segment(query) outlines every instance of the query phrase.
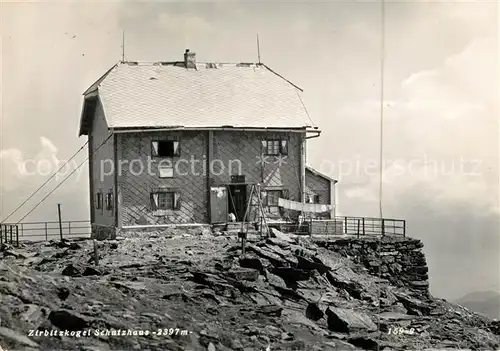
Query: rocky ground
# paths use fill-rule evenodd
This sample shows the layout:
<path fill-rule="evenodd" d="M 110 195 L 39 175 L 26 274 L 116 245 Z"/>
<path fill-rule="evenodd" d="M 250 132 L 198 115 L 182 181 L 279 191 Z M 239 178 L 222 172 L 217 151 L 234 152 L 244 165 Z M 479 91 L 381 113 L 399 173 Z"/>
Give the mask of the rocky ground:
<path fill-rule="evenodd" d="M 0 347 L 4 350 L 173 350 L 346 350 L 463 349 L 494 350 L 500 347 L 499 324 L 460 307 L 432 297 L 421 288 L 396 286 L 389 277 L 375 274 L 370 267 L 341 253 L 321 247 L 310 239 L 284 236 L 277 232 L 274 238 L 247 243 L 244 256 L 236 236 L 217 235 L 207 231 L 169 231 L 158 233 L 142 233 L 118 240 L 98 242 L 98 264 L 96 267 L 92 240 L 24 244 L 21 248 L 5 247 L 0 257 Z"/>

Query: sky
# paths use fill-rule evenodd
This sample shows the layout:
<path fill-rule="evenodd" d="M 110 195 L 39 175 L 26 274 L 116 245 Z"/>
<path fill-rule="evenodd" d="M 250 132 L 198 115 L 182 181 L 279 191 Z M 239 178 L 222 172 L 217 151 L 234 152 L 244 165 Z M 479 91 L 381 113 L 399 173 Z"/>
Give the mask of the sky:
<path fill-rule="evenodd" d="M 257 61 L 256 35 L 259 35 L 261 60 L 304 90 L 303 99 L 311 117 L 323 133 L 308 143 L 308 164 L 339 180 L 339 209 L 342 214 L 356 216 L 379 216 L 379 168 L 381 105 L 383 101 L 383 217 L 406 219 L 408 235 L 423 240 L 430 270 L 432 294 L 453 300 L 473 291 L 500 290 L 498 68 L 498 5 L 494 2 L 479 1 L 463 2 L 401 1 L 385 3 L 384 49 L 382 54 L 382 8 L 380 2 L 197 2 L 1 2 L 1 27 L 0 218 L 4 218 L 80 148 L 86 140 L 77 136 L 83 91 L 122 57 L 122 30 L 125 34 L 125 59 L 135 61 L 162 61 L 181 60 L 186 47 L 196 52 L 198 61 L 240 62 Z M 23 221 L 57 220 L 57 203 L 62 203 L 62 219 L 88 219 L 88 169 L 83 165 Z M 87 156 L 81 154 L 10 220 L 19 220 Z M 35 174 L 21 165 L 28 160 L 45 165 Z M 383 60 L 383 100 L 381 93 L 381 56 Z"/>

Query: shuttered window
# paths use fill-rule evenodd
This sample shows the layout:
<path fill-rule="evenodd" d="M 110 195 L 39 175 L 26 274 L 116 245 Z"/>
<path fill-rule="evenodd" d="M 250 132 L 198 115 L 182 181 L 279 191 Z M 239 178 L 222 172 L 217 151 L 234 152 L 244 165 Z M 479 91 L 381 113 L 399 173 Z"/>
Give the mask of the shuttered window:
<path fill-rule="evenodd" d="M 271 156 L 286 155 L 288 155 L 288 140 L 280 139 L 282 140 L 276 139 L 271 139 L 267 140 L 263 140 L 262 143 L 262 150 L 263 154 Z"/>
<path fill-rule="evenodd" d="M 96 195 L 96 209 L 103 209 L 103 194 L 100 192 L 99 191 Z"/>
<path fill-rule="evenodd" d="M 106 194 L 105 203 L 106 210 L 112 210 L 113 208 L 113 192 L 112 194 L 111 192 Z"/>
<path fill-rule="evenodd" d="M 151 204 L 152 210 L 176 210 L 180 209 L 180 192 L 165 191 L 160 192 L 155 192 L 151 193 Z"/>
<path fill-rule="evenodd" d="M 180 157 L 180 145 L 179 141 L 165 140 L 161 140 L 159 141 L 152 141 L 151 148 L 153 157 Z"/>

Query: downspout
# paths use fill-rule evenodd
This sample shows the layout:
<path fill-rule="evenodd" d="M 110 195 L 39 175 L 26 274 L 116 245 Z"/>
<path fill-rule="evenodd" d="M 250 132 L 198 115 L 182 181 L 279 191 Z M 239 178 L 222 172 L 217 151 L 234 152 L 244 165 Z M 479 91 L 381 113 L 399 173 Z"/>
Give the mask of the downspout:
<path fill-rule="evenodd" d="M 121 193 L 119 186 L 118 179 L 118 175 L 117 164 L 119 163 L 118 156 L 118 135 L 114 133 L 113 138 L 113 154 L 114 180 L 113 178 L 114 185 L 113 198 L 114 202 L 113 204 L 114 208 L 115 224 L 115 229 L 121 229 L 121 219 L 120 213 L 121 213 L 120 209 L 121 203 L 120 199 Z"/>
<path fill-rule="evenodd" d="M 330 199 L 331 199 L 330 203 L 332 206 L 331 216 L 332 218 L 330 219 L 335 219 L 335 218 L 337 215 L 338 193 L 337 195 L 337 185 L 338 181 L 336 180 L 332 180 L 330 184 L 331 184 L 330 195 Z"/>
<path fill-rule="evenodd" d="M 206 147 L 207 154 L 206 165 L 206 183 L 207 205 L 208 203 L 207 210 L 207 222 L 212 224 L 212 215 L 213 215 L 212 211 L 211 188 L 212 184 L 211 171 L 211 163 L 213 159 L 213 142 L 214 138 L 213 134 L 213 130 L 208 130 L 206 136 L 207 136 Z"/>
<path fill-rule="evenodd" d="M 305 201 L 305 170 L 307 162 L 307 152 L 306 143 L 308 139 L 316 138 L 320 136 L 321 132 L 322 131 L 314 131 L 315 135 L 307 137 L 307 136 L 303 137 L 301 144 L 301 177 L 300 188 L 301 186 L 301 201 L 304 205 Z"/>
<path fill-rule="evenodd" d="M 305 202 L 305 180 L 306 158 L 306 143 L 307 137 L 303 137 L 301 141 L 301 145 L 300 152 L 301 156 L 300 175 L 300 185 L 301 199 L 301 203 L 304 204 Z M 303 211 L 301 214 L 303 215 Z"/>
<path fill-rule="evenodd" d="M 312 136 L 307 137 L 305 133 L 303 139 L 301 143 L 301 185 L 300 183 L 301 191 L 301 203 L 305 205 L 305 173 L 307 158 L 307 154 L 306 143 L 308 139 L 316 138 L 320 136 L 321 132 L 322 131 L 316 130 L 318 131 L 312 131 L 317 134 Z M 302 220 L 305 220 L 304 216 L 304 212 L 301 212 Z"/>
<path fill-rule="evenodd" d="M 95 222 L 95 202 L 94 185 L 93 164 L 94 160 L 93 147 L 93 134 L 91 129 L 88 135 L 88 146 L 89 162 L 88 160 L 89 168 L 88 166 L 89 174 L 89 182 L 90 202 L 90 217 L 91 227 Z"/>

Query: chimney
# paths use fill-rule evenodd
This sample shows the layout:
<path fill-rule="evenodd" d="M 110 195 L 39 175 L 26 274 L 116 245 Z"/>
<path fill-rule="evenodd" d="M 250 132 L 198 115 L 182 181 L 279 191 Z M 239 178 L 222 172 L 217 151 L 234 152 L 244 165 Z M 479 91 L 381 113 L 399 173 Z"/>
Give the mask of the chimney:
<path fill-rule="evenodd" d="M 184 55 L 184 63 L 186 68 L 189 69 L 196 69 L 196 53 L 192 52 L 191 53 L 189 49 L 186 49 Z"/>

